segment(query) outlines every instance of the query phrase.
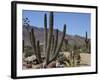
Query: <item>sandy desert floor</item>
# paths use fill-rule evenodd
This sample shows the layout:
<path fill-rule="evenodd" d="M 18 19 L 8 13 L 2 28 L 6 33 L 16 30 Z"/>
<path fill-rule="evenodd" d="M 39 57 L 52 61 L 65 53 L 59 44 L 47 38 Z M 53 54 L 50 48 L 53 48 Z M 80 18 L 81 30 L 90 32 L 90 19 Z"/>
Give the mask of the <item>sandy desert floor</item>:
<path fill-rule="evenodd" d="M 85 66 L 86 65 L 90 66 L 91 64 L 91 54 L 87 53 L 80 53 L 80 55 L 81 59 L 80 64 Z M 63 52 L 66 57 L 67 57 L 71 54 L 69 52 Z"/>
<path fill-rule="evenodd" d="M 80 61 L 80 66 L 90 66 L 91 64 L 91 54 L 87 53 L 80 53 L 81 60 Z M 71 54 L 68 52 L 60 52 L 62 53 L 67 57 Z M 32 65 L 32 68 L 38 67 L 40 65 Z M 23 65 L 23 69 L 28 69 L 24 66 L 26 65 Z M 27 63 L 23 61 L 23 64 L 25 64 Z M 29 61 L 31 58 L 30 56 Z"/>

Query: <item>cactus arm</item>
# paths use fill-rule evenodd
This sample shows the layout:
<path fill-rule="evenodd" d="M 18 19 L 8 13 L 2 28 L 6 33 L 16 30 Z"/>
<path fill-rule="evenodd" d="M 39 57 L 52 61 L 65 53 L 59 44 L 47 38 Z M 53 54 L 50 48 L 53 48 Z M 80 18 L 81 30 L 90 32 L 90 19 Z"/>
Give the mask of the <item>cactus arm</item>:
<path fill-rule="evenodd" d="M 42 60 L 40 51 L 40 47 L 39 40 L 37 42 L 37 57 L 39 58 L 37 58 L 40 64 L 41 62 L 42 64 Z"/>
<path fill-rule="evenodd" d="M 56 32 L 54 44 L 52 47 L 53 49 L 51 53 L 50 60 L 52 58 L 55 53 L 57 47 L 58 39 L 58 30 L 57 28 Z"/>
<path fill-rule="evenodd" d="M 51 49 L 51 53 L 53 51 L 54 43 L 54 35 L 52 35 L 52 40 Z"/>
<path fill-rule="evenodd" d="M 87 31 L 86 33 L 86 41 L 87 39 Z"/>
<path fill-rule="evenodd" d="M 47 15 L 45 13 L 44 18 L 44 51 L 46 55 L 47 43 Z"/>
<path fill-rule="evenodd" d="M 33 48 L 32 43 L 33 45 L 32 39 L 32 35 L 30 31 L 29 33 L 30 43 Z"/>
<path fill-rule="evenodd" d="M 54 35 L 52 35 L 51 47 L 50 52 L 50 54 L 49 61 L 50 59 L 51 58 L 53 54 L 52 54 L 54 47 Z"/>
<path fill-rule="evenodd" d="M 50 16 L 49 20 L 50 18 L 49 22 L 50 20 L 49 25 L 49 30 L 48 41 L 47 52 L 46 61 L 46 65 L 48 65 L 49 60 L 49 56 L 51 47 L 51 43 L 53 32 L 53 12 L 50 12 Z"/>
<path fill-rule="evenodd" d="M 24 48 L 25 44 L 24 46 L 25 41 L 23 39 L 23 51 L 24 53 Z"/>
<path fill-rule="evenodd" d="M 34 29 L 32 27 L 31 32 L 31 37 L 32 45 L 34 49 L 34 53 L 37 53 L 36 48 L 36 44 L 34 32 Z"/>
<path fill-rule="evenodd" d="M 56 31 L 56 36 L 54 46 L 53 53 L 55 53 L 57 47 L 58 39 L 58 28 Z"/>
<path fill-rule="evenodd" d="M 89 41 L 87 35 L 87 31 L 86 34 L 85 41 L 86 45 L 86 48 L 88 48 L 88 43 Z"/>
<path fill-rule="evenodd" d="M 53 57 L 49 62 L 49 63 L 56 59 L 62 46 L 63 42 L 66 32 L 66 25 L 64 25 L 63 33 L 63 37 L 62 35 L 61 41 L 58 47 L 57 48 L 55 53 Z"/>
<path fill-rule="evenodd" d="M 40 45 L 38 40 L 37 42 L 37 46 L 36 43 L 34 32 L 34 29 L 32 27 L 30 34 L 30 41 L 34 51 L 36 57 L 39 63 L 43 62 L 42 61 L 40 50 Z"/>

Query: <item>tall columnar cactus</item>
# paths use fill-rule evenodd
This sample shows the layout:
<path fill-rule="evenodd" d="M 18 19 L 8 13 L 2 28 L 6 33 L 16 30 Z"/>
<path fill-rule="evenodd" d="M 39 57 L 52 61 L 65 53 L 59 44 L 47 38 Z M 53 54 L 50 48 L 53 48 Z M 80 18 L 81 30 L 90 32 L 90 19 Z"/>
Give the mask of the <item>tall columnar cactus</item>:
<path fill-rule="evenodd" d="M 52 44 L 51 42 L 51 48 L 50 52 L 51 54 L 54 48 L 54 35 L 52 35 L 52 42 L 51 40 Z"/>
<path fill-rule="evenodd" d="M 52 53 L 55 53 L 57 47 L 58 39 L 58 28 L 56 31 L 56 37 L 55 38 L 53 51 Z"/>
<path fill-rule="evenodd" d="M 56 30 L 56 34 L 54 37 L 53 30 L 54 17 L 53 12 L 50 12 L 49 21 L 49 33 L 47 30 L 47 16 L 45 13 L 44 18 L 44 52 L 46 56 L 44 57 L 46 57 L 45 61 L 46 59 L 45 63 L 46 61 L 45 66 L 46 66 L 53 61 L 56 60 L 57 57 L 62 46 L 63 42 L 66 32 L 66 25 L 64 25 L 63 34 L 60 42 L 58 46 L 58 29 Z M 43 62 L 42 61 L 40 50 L 39 41 L 37 41 L 37 46 L 36 43 L 34 32 L 34 29 L 32 29 L 30 33 L 30 41 L 32 46 L 34 50 L 34 52 L 39 63 Z"/>
<path fill-rule="evenodd" d="M 45 13 L 44 20 L 44 37 L 45 35 L 44 41 L 44 45 L 45 43 L 44 48 L 44 53 L 46 54 L 47 49 L 46 51 L 47 47 L 47 34 L 48 36 L 47 31 L 47 15 Z"/>
<path fill-rule="evenodd" d="M 37 55 L 39 63 L 43 62 L 42 61 L 40 49 L 40 44 L 38 39 L 37 44 Z"/>
<path fill-rule="evenodd" d="M 66 25 L 64 25 L 63 34 L 60 42 L 58 46 L 58 30 L 56 30 L 56 38 L 54 42 L 54 36 L 53 36 L 53 21 L 54 21 L 54 15 L 53 15 L 53 12 L 50 12 L 50 16 L 49 16 L 49 34 L 48 34 L 48 45 L 47 45 L 47 52 L 46 52 L 46 65 L 48 65 L 49 63 L 53 61 L 56 60 L 57 57 L 59 53 L 60 50 L 63 43 L 63 41 L 66 33 Z M 45 35 L 45 39 L 47 36 Z M 52 51 L 50 51 L 52 49 Z M 50 55 L 52 55 L 51 57 Z M 45 29 L 46 32 L 46 29 Z M 54 43 L 54 44 L 53 44 Z M 46 45 L 45 45 L 46 46 Z M 53 46 L 52 46 L 53 45 Z"/>
<path fill-rule="evenodd" d="M 30 41 L 34 51 L 34 55 L 35 54 L 39 64 L 40 62 L 41 64 L 42 60 L 40 51 L 40 47 L 39 42 L 38 40 L 36 45 L 36 42 L 34 33 L 34 29 L 31 29 L 30 36 Z"/>
<path fill-rule="evenodd" d="M 49 61 L 50 51 L 52 38 L 53 32 L 53 12 L 51 12 L 49 18 L 49 28 L 48 41 L 47 49 L 46 56 L 46 65 L 48 65 Z M 45 35 L 45 37 L 46 37 L 46 36 Z"/>
<path fill-rule="evenodd" d="M 24 51 L 24 43 L 25 43 L 23 39 L 23 53 Z"/>
<path fill-rule="evenodd" d="M 62 50 L 63 51 L 67 51 L 68 49 L 68 40 L 69 39 L 65 38 L 63 43 Z"/>
<path fill-rule="evenodd" d="M 50 59 L 49 63 L 53 61 L 54 59 L 55 61 L 57 57 L 62 46 L 63 42 L 66 32 L 66 25 L 64 25 L 63 34 L 60 42 L 55 51 L 56 52 L 52 54 L 54 54 L 52 58 Z"/>
<path fill-rule="evenodd" d="M 86 47 L 88 50 L 88 46 L 89 40 L 87 35 L 87 31 L 86 34 L 85 41 Z"/>

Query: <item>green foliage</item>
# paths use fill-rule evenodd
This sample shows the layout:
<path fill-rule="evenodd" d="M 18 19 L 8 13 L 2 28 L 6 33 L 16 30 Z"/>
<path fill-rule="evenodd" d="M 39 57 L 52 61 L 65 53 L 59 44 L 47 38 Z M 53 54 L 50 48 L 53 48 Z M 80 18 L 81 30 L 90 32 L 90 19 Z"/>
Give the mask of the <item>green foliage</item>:
<path fill-rule="evenodd" d="M 66 59 L 65 55 L 63 53 L 59 53 L 58 57 L 57 55 L 57 60 L 60 61 L 65 61 Z"/>
<path fill-rule="evenodd" d="M 88 47 L 87 49 L 85 44 L 83 45 L 81 45 L 79 49 L 78 49 L 80 53 L 87 53 L 88 51 Z"/>
<path fill-rule="evenodd" d="M 28 46 L 25 46 L 24 49 L 24 56 L 27 57 L 32 56 L 34 53 L 32 47 Z"/>

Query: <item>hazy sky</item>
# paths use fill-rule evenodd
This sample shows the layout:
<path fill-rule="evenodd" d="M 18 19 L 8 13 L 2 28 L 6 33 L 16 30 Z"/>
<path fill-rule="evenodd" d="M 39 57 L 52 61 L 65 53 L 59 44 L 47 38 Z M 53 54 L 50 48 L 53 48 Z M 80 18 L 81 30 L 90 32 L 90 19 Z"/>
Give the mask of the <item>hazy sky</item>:
<path fill-rule="evenodd" d="M 67 26 L 67 32 L 65 32 L 72 35 L 76 35 L 85 36 L 85 33 L 87 30 L 89 38 L 90 36 L 90 28 L 91 24 L 90 26 L 91 22 L 90 24 L 91 20 L 90 22 L 91 18 L 91 14 L 89 13 L 80 13 L 66 12 L 54 12 L 54 28 L 56 29 L 57 28 L 62 31 L 63 29 L 63 25 L 66 24 Z M 44 15 L 46 12 L 47 16 L 47 21 L 49 25 L 49 12 L 38 11 L 24 10 L 23 10 L 22 14 L 23 18 L 27 18 L 26 17 L 30 20 L 30 23 L 28 24 L 39 27 L 44 27 Z"/>

